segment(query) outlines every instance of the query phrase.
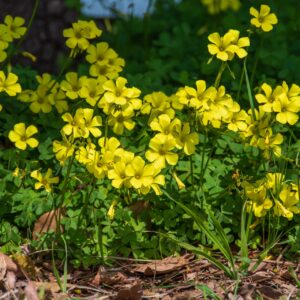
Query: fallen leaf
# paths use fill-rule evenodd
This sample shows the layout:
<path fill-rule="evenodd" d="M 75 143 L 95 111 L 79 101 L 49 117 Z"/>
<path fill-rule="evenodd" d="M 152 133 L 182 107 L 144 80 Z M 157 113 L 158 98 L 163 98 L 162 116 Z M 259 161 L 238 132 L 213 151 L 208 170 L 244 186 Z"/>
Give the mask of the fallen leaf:
<path fill-rule="evenodd" d="M 191 255 L 184 255 L 186 256 L 176 257 L 168 257 L 161 260 L 155 260 L 152 262 L 146 264 L 140 265 L 138 265 L 135 269 L 136 272 L 138 272 L 142 273 L 147 276 L 152 276 L 156 274 L 158 275 L 163 274 L 169 273 L 171 272 L 179 269 L 186 265 L 191 259 Z"/>
<path fill-rule="evenodd" d="M 268 300 L 274 300 L 279 299 L 282 295 L 281 293 L 277 291 L 273 288 L 269 286 L 264 285 L 262 286 L 257 288 L 257 289 L 263 297 L 263 299 Z"/>
<path fill-rule="evenodd" d="M 16 284 L 16 273 L 12 271 L 7 271 L 6 278 L 6 280 L 7 288 L 11 290 L 15 288 Z"/>
<path fill-rule="evenodd" d="M 36 288 L 32 281 L 31 282 L 30 280 L 25 288 L 25 295 L 27 300 L 39 300 L 39 296 L 38 296 Z"/>
<path fill-rule="evenodd" d="M 11 271 L 16 273 L 18 271 L 18 267 L 17 265 L 11 258 L 4 254 L 0 252 L 0 256 L 2 259 L 2 261 L 4 261 L 6 265 L 6 269 L 7 271 Z"/>
<path fill-rule="evenodd" d="M 260 271 L 256 272 L 252 275 L 249 277 L 253 280 L 251 281 L 257 282 L 270 281 L 270 280 L 273 276 L 269 272 L 263 271 Z"/>
<path fill-rule="evenodd" d="M 252 300 L 254 295 L 252 294 L 256 291 L 255 290 L 256 285 L 250 284 L 246 284 L 242 285 L 239 289 L 238 292 L 245 300 Z"/>
<path fill-rule="evenodd" d="M 0 280 L 1 282 L 4 278 L 6 273 L 6 265 L 4 257 L 1 254 L 0 256 Z"/>
<path fill-rule="evenodd" d="M 143 291 L 142 293 L 142 288 L 140 284 L 135 284 L 131 286 L 128 286 L 120 290 L 119 291 L 116 296 L 115 300 L 138 300 L 142 299 Z"/>
<path fill-rule="evenodd" d="M 58 209 L 47 212 L 40 216 L 38 220 L 35 223 L 33 231 L 33 239 L 37 239 L 40 234 L 42 233 L 46 233 L 51 231 L 56 232 L 58 231 L 57 224 L 57 220 L 62 211 L 59 207 Z M 63 231 L 63 228 L 60 224 L 60 230 Z"/>

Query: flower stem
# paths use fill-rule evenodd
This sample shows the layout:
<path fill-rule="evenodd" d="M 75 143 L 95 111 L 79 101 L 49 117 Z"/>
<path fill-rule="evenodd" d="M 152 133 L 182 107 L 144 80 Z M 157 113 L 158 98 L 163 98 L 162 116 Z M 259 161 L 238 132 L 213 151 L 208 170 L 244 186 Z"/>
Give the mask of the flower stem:
<path fill-rule="evenodd" d="M 221 78 L 224 71 L 226 67 L 226 62 L 222 62 L 222 63 L 219 70 L 214 84 L 215 88 L 218 88 L 219 87 Z"/>

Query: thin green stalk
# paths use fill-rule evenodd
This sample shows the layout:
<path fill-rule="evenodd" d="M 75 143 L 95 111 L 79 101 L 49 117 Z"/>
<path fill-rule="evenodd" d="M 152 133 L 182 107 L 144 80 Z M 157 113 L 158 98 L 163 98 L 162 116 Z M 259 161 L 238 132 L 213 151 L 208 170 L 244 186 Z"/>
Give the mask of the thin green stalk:
<path fill-rule="evenodd" d="M 53 82 L 49 89 L 48 93 L 50 93 L 53 89 L 56 83 L 59 82 L 65 71 L 69 64 L 71 60 L 71 57 L 69 56 L 68 55 L 67 59 L 65 59 L 64 63 L 57 77 Z"/>
<path fill-rule="evenodd" d="M 251 86 L 248 75 L 246 64 L 246 60 L 244 60 L 244 70 L 246 82 L 247 87 L 247 91 L 250 105 L 252 113 L 253 120 L 256 121 L 255 108 L 254 101 L 253 99 Z"/>
<path fill-rule="evenodd" d="M 258 48 L 255 54 L 255 57 L 252 69 L 250 79 L 250 83 L 252 87 L 254 80 L 254 78 L 256 71 L 258 63 L 260 51 L 262 49 L 264 38 L 265 35 L 262 35 L 260 39 L 260 43 Z"/>
<path fill-rule="evenodd" d="M 201 189 L 202 189 L 204 174 L 205 170 L 204 169 L 204 165 L 205 155 L 207 140 L 207 131 L 205 130 L 203 145 L 201 155 L 201 161 L 200 172 L 200 176 L 199 185 Z"/>
<path fill-rule="evenodd" d="M 222 63 L 219 70 L 216 78 L 214 83 L 214 87 L 217 88 L 219 87 L 221 78 L 224 71 L 226 67 L 226 62 L 222 62 Z"/>
<path fill-rule="evenodd" d="M 241 76 L 240 78 L 238 90 L 236 98 L 236 102 L 239 102 L 241 91 L 244 79 L 245 74 L 245 70 L 243 67 Z"/>
<path fill-rule="evenodd" d="M 195 192 L 195 187 L 194 182 L 195 184 L 194 177 L 194 172 L 193 161 L 193 157 L 191 154 L 189 158 L 190 162 L 190 167 L 191 181 L 192 187 Z"/>

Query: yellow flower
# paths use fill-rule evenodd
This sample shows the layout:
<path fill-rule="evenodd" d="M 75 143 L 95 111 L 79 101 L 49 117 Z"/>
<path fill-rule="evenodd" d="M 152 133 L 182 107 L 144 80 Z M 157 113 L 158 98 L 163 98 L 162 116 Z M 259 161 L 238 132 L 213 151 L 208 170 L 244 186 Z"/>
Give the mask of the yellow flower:
<path fill-rule="evenodd" d="M 87 147 L 81 146 L 77 149 L 75 157 L 77 161 L 83 164 L 89 164 L 93 162 L 95 155 L 96 150 L 96 146 L 97 145 L 93 144 L 89 139 L 86 146 Z"/>
<path fill-rule="evenodd" d="M 268 112 L 272 112 L 273 110 L 273 106 L 274 102 L 283 92 L 283 90 L 281 86 L 277 86 L 272 92 L 272 87 L 269 85 L 265 83 L 263 83 L 261 87 L 262 91 L 263 89 L 264 94 L 256 94 L 255 97 L 257 101 L 260 105 L 261 106 L 263 111 Z"/>
<path fill-rule="evenodd" d="M 274 194 L 278 194 L 282 186 L 282 184 L 285 179 L 285 175 L 281 173 L 268 173 L 266 176 L 266 184 L 269 189 L 271 189 Z"/>
<path fill-rule="evenodd" d="M 154 171 L 152 165 L 145 165 L 145 161 L 139 156 L 136 156 L 127 167 L 126 170 L 126 175 L 131 178 L 130 179 L 130 184 L 136 189 L 141 189 L 139 188 L 150 186 L 153 181 L 153 175 Z"/>
<path fill-rule="evenodd" d="M 239 37 L 240 33 L 238 30 L 234 30 L 233 29 L 229 30 L 229 32 L 233 36 L 233 40 L 231 42 L 231 46 L 229 47 L 229 51 L 231 51 L 236 54 L 239 58 L 243 58 L 247 56 L 248 53 L 247 52 L 244 48 L 250 46 L 250 41 L 248 37 L 243 37 L 241 38 Z"/>
<path fill-rule="evenodd" d="M 52 89 L 50 94 L 48 96 L 49 102 L 56 107 L 57 110 L 60 114 L 66 111 L 68 111 L 68 102 L 66 101 L 66 97 L 64 92 L 60 89 L 56 87 Z"/>
<path fill-rule="evenodd" d="M 263 181 L 258 181 L 253 185 L 247 182 L 243 182 L 242 185 L 245 191 L 246 195 L 249 200 L 249 202 L 247 208 L 248 210 L 253 211 L 255 216 L 258 217 L 262 217 L 266 215 L 266 214 L 273 205 L 272 201 L 268 198 L 267 194 L 267 190 L 265 186 Z"/>
<path fill-rule="evenodd" d="M 80 95 L 80 91 L 83 86 L 83 84 L 86 80 L 87 79 L 86 76 L 82 76 L 78 78 L 78 74 L 75 72 L 70 72 L 65 75 L 66 79 L 67 80 L 63 80 L 60 84 L 61 89 L 65 92 L 67 97 L 73 100 L 78 98 Z"/>
<path fill-rule="evenodd" d="M 176 117 L 173 121 L 167 114 L 163 114 L 161 115 L 160 115 L 156 118 L 150 123 L 150 126 L 153 131 L 156 131 L 160 132 L 159 137 L 167 137 L 171 139 L 173 138 L 174 132 L 178 130 L 178 129 L 181 125 L 181 121 L 177 118 Z"/>
<path fill-rule="evenodd" d="M 260 11 L 257 10 L 253 7 L 250 8 L 250 15 L 254 16 L 255 17 L 251 19 L 251 24 L 258 28 L 261 28 L 263 31 L 268 32 L 272 30 L 274 25 L 278 23 L 278 21 L 277 17 L 274 13 L 270 13 L 270 8 L 268 5 L 262 4 L 260 7 Z"/>
<path fill-rule="evenodd" d="M 134 114 L 133 111 L 124 112 L 122 111 L 118 111 L 113 114 L 114 115 L 109 115 L 108 120 L 108 125 L 113 127 L 113 132 L 119 135 L 122 135 L 124 131 L 125 128 L 130 131 L 135 127 L 135 123 L 132 119 L 133 116 L 134 118 Z"/>
<path fill-rule="evenodd" d="M 150 114 L 148 122 L 148 124 L 150 124 L 152 120 L 156 117 L 161 114 L 166 114 L 171 118 L 173 119 L 175 115 L 175 112 L 173 108 L 171 108 L 170 100 L 168 96 L 162 92 L 153 92 L 153 93 L 146 95 L 143 99 L 143 104 L 140 110 L 142 114 Z"/>
<path fill-rule="evenodd" d="M 101 136 L 101 131 L 98 127 L 102 125 L 102 118 L 99 116 L 93 116 L 94 109 L 93 111 L 93 109 L 85 108 L 86 109 L 81 109 L 83 118 L 84 118 L 84 124 L 83 126 L 85 133 L 83 136 L 84 138 L 88 138 L 90 132 L 94 137 L 98 137 Z"/>
<path fill-rule="evenodd" d="M 243 132 L 247 130 L 248 124 L 249 122 L 250 124 L 250 118 L 246 111 L 242 110 L 238 110 L 229 114 L 228 118 L 225 120 L 228 124 L 228 129 L 235 132 L 239 132 L 237 131 Z"/>
<path fill-rule="evenodd" d="M 37 113 L 41 112 L 46 113 L 47 113 L 51 112 L 52 108 L 52 103 L 49 97 L 48 90 L 49 89 L 42 85 L 38 87 L 36 91 L 32 91 L 29 96 L 28 101 L 31 102 L 29 107 L 32 112 Z"/>
<path fill-rule="evenodd" d="M 206 82 L 203 80 L 200 80 L 196 81 L 196 89 L 191 87 L 187 86 L 178 90 L 176 94 L 178 96 L 179 100 L 180 103 L 196 109 L 201 109 L 203 104 L 203 102 L 209 95 L 211 91 L 211 88 L 206 89 Z"/>
<path fill-rule="evenodd" d="M 9 73 L 7 77 L 3 71 L 0 71 L 0 92 L 4 91 L 10 96 L 14 96 L 19 93 L 21 92 L 21 87 L 19 83 L 17 83 L 18 79 L 18 76 L 12 73 Z"/>
<path fill-rule="evenodd" d="M 97 79 L 91 78 L 87 78 L 82 81 L 82 87 L 80 91 L 79 92 L 80 97 L 85 99 L 87 103 L 91 105 L 91 106 L 95 106 L 97 104 L 101 97 L 104 92 L 103 85 L 103 83 L 107 80 L 103 77 L 98 77 Z"/>
<path fill-rule="evenodd" d="M 128 103 L 129 99 L 132 98 L 138 98 L 141 92 L 139 89 L 132 87 L 134 88 L 128 88 L 126 87 L 127 79 L 126 79 L 122 77 L 118 77 L 115 82 L 111 80 L 106 81 L 103 85 L 104 90 L 106 91 L 104 95 L 104 98 L 107 103 L 111 103 L 122 106 Z"/>
<path fill-rule="evenodd" d="M 65 137 L 63 137 L 63 141 L 59 141 L 55 140 L 53 142 L 53 152 L 55 153 L 56 157 L 56 158 L 60 163 L 63 166 L 68 157 L 72 156 L 74 152 L 74 148 L 73 144 L 68 141 Z"/>
<path fill-rule="evenodd" d="M 213 44 L 208 44 L 208 50 L 210 54 L 215 55 L 219 59 L 223 61 L 227 61 L 233 59 L 234 55 L 234 53 L 230 51 L 229 51 L 231 44 L 234 39 L 234 37 L 231 33 L 227 32 L 223 37 L 220 37 L 220 34 L 216 32 L 217 33 L 213 33 L 208 36 L 208 40 Z"/>
<path fill-rule="evenodd" d="M 218 14 L 222 11 L 227 11 L 225 10 L 231 9 L 235 11 L 239 9 L 241 5 L 240 1 L 238 0 L 201 0 L 202 4 L 206 6 L 207 6 L 208 10 L 209 13 L 213 15 Z"/>
<path fill-rule="evenodd" d="M 293 100 L 289 100 L 288 96 L 284 93 L 283 92 L 276 100 L 273 104 L 273 108 L 274 112 L 277 112 L 276 117 L 276 119 L 279 123 L 284 124 L 289 123 L 287 124 L 293 125 L 298 121 L 299 117 L 297 113 L 300 111 L 300 98 L 294 97 L 298 99 Z"/>
<path fill-rule="evenodd" d="M 148 194 L 150 191 L 151 188 L 155 193 L 157 195 L 162 195 L 162 190 L 161 192 L 160 186 L 164 186 L 165 184 L 165 179 L 164 175 L 160 174 L 161 170 L 162 169 L 157 168 L 153 165 L 147 165 L 153 170 L 153 174 L 152 176 L 153 180 L 152 180 L 151 184 L 150 184 L 146 186 L 142 186 L 139 190 L 142 194 Z"/>
<path fill-rule="evenodd" d="M 109 48 L 109 47 L 108 43 L 104 42 L 100 42 L 102 43 L 97 43 L 96 46 L 92 45 L 89 46 L 87 50 L 86 60 L 91 64 L 106 65 L 108 65 L 110 60 L 114 59 L 118 56 L 116 52 L 113 49 Z"/>
<path fill-rule="evenodd" d="M 279 192 L 279 197 L 280 201 L 276 200 L 275 203 L 274 211 L 276 215 L 280 215 L 290 220 L 292 219 L 294 214 L 299 214 L 300 212 L 300 208 L 297 206 L 299 202 L 299 191 L 298 186 L 292 183 L 290 184 L 284 184 L 280 193 Z"/>
<path fill-rule="evenodd" d="M 278 145 L 282 144 L 283 140 L 283 136 L 279 133 L 278 133 L 274 136 L 272 136 L 272 130 L 270 129 L 265 133 L 267 134 L 263 137 L 258 138 L 257 142 L 257 146 L 261 149 L 264 150 L 263 155 L 266 159 L 269 159 L 271 153 L 275 153 L 273 154 L 278 157 L 281 156 L 281 147 Z"/>
<path fill-rule="evenodd" d="M 126 170 L 127 166 L 125 162 L 124 161 L 120 161 L 115 163 L 113 169 L 109 170 L 108 173 L 108 177 L 111 181 L 112 179 L 112 186 L 119 189 L 120 188 L 125 185 L 126 187 L 130 187 L 129 182 L 129 178 L 126 174 Z"/>
<path fill-rule="evenodd" d="M 13 40 L 11 36 L 8 32 L 8 29 L 6 25 L 2 24 L 0 24 L 0 50 L 2 50 L 6 49 L 9 45 L 9 43 Z M 3 61 L 2 59 L 1 61 Z"/>
<path fill-rule="evenodd" d="M 67 46 L 68 47 L 72 49 L 79 48 L 80 50 L 84 50 L 88 48 L 89 44 L 89 39 L 93 39 L 100 36 L 102 32 L 96 25 L 93 21 L 84 21 L 80 20 L 77 22 L 72 24 L 72 28 L 65 29 L 63 32 L 63 36 L 67 38 L 66 44 Z"/>
<path fill-rule="evenodd" d="M 178 154 L 171 152 L 175 147 L 176 146 L 176 142 L 174 138 L 169 138 L 166 136 L 159 136 L 157 135 L 151 139 L 150 142 L 149 147 L 150 149 L 146 151 L 145 155 L 148 161 L 153 162 L 155 167 L 159 169 L 163 169 L 166 165 L 166 162 L 171 165 L 176 165 L 178 160 Z"/>
<path fill-rule="evenodd" d="M 240 31 L 231 29 L 222 37 L 220 37 L 219 33 L 213 33 L 208 36 L 209 41 L 213 43 L 208 45 L 208 50 L 210 54 L 215 55 L 219 59 L 223 61 L 233 60 L 235 54 L 240 58 L 247 56 L 247 51 L 242 48 L 250 46 L 250 41 L 248 37 L 239 38 Z"/>
<path fill-rule="evenodd" d="M 44 176 L 39 170 L 35 170 L 31 172 L 31 176 L 39 182 L 35 183 L 35 189 L 39 189 L 43 187 L 44 187 L 47 192 L 51 192 L 52 190 L 52 184 L 60 182 L 59 181 L 59 177 L 51 177 L 52 175 L 52 170 L 49 168 Z"/>
<path fill-rule="evenodd" d="M 8 33 L 13 39 L 18 39 L 26 33 L 26 27 L 22 27 L 23 24 L 24 26 L 25 21 L 23 18 L 19 17 L 17 17 L 13 18 L 12 16 L 8 15 L 5 16 L 4 22 L 6 25 Z"/>
<path fill-rule="evenodd" d="M 83 137 L 89 134 L 85 130 L 84 125 L 83 109 L 77 109 L 75 113 L 74 117 L 69 113 L 65 113 L 62 117 L 63 120 L 68 123 L 62 128 L 62 131 L 67 135 L 71 135 L 75 138 Z"/>
<path fill-rule="evenodd" d="M 27 147 L 27 145 L 31 147 L 31 148 L 35 148 L 39 145 L 38 140 L 32 137 L 32 136 L 38 132 L 38 129 L 33 125 L 31 125 L 26 128 L 24 123 L 19 123 L 14 125 L 14 130 L 9 131 L 9 139 L 14 143 L 16 147 L 24 151 Z"/>
<path fill-rule="evenodd" d="M 186 155 L 190 155 L 194 153 L 195 151 L 195 147 L 199 142 L 199 137 L 197 133 L 196 132 L 190 133 L 190 127 L 189 123 L 184 123 L 182 127 L 178 130 L 174 136 L 176 137 L 176 147 L 179 149 L 183 149 Z"/>

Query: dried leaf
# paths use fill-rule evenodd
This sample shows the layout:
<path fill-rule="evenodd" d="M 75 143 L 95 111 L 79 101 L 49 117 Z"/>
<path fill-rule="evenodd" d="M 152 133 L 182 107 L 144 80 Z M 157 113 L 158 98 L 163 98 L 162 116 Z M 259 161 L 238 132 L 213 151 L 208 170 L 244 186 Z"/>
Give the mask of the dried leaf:
<path fill-rule="evenodd" d="M 140 272 L 147 276 L 152 276 L 155 274 L 159 275 L 169 273 L 173 271 L 177 270 L 181 268 L 187 264 L 191 258 L 190 256 L 182 256 L 180 257 L 168 257 L 161 260 L 156 260 L 152 262 L 145 264 L 137 266 L 135 269 L 136 272 Z"/>
<path fill-rule="evenodd" d="M 142 288 L 140 284 L 134 284 L 134 285 L 126 287 L 120 290 L 117 295 L 115 299 L 116 300 L 141 300 L 143 295 Z"/>
<path fill-rule="evenodd" d="M 270 280 L 273 276 L 269 272 L 263 271 L 259 271 L 257 272 L 250 276 L 250 278 L 253 280 L 251 281 L 257 282 L 270 281 Z"/>
<path fill-rule="evenodd" d="M 6 265 L 4 257 L 1 254 L 0 256 L 0 280 L 1 282 L 4 278 L 6 273 Z"/>
<path fill-rule="evenodd" d="M 263 299 L 270 300 L 279 299 L 282 295 L 282 294 L 273 288 L 269 286 L 264 285 L 257 288 L 257 289 L 263 297 Z"/>
<path fill-rule="evenodd" d="M 27 300 L 39 300 L 39 296 L 38 296 L 36 288 L 32 281 L 29 281 L 25 289 L 25 295 Z"/>
<path fill-rule="evenodd" d="M 0 256 L 4 261 L 5 262 L 7 271 L 12 271 L 16 273 L 18 271 L 18 267 L 16 263 L 14 263 L 14 262 L 11 258 L 4 254 L 0 252 Z"/>
<path fill-rule="evenodd" d="M 41 216 L 39 218 L 35 223 L 33 231 L 33 239 L 37 239 L 40 234 L 42 233 L 46 233 L 51 231 L 56 232 L 58 231 L 57 224 L 57 220 L 60 214 L 62 213 L 60 208 L 45 213 Z M 60 230 L 63 231 L 63 228 L 60 224 Z"/>
<path fill-rule="evenodd" d="M 10 290 L 14 289 L 16 285 L 16 273 L 12 271 L 7 271 L 6 277 L 7 287 Z"/>

